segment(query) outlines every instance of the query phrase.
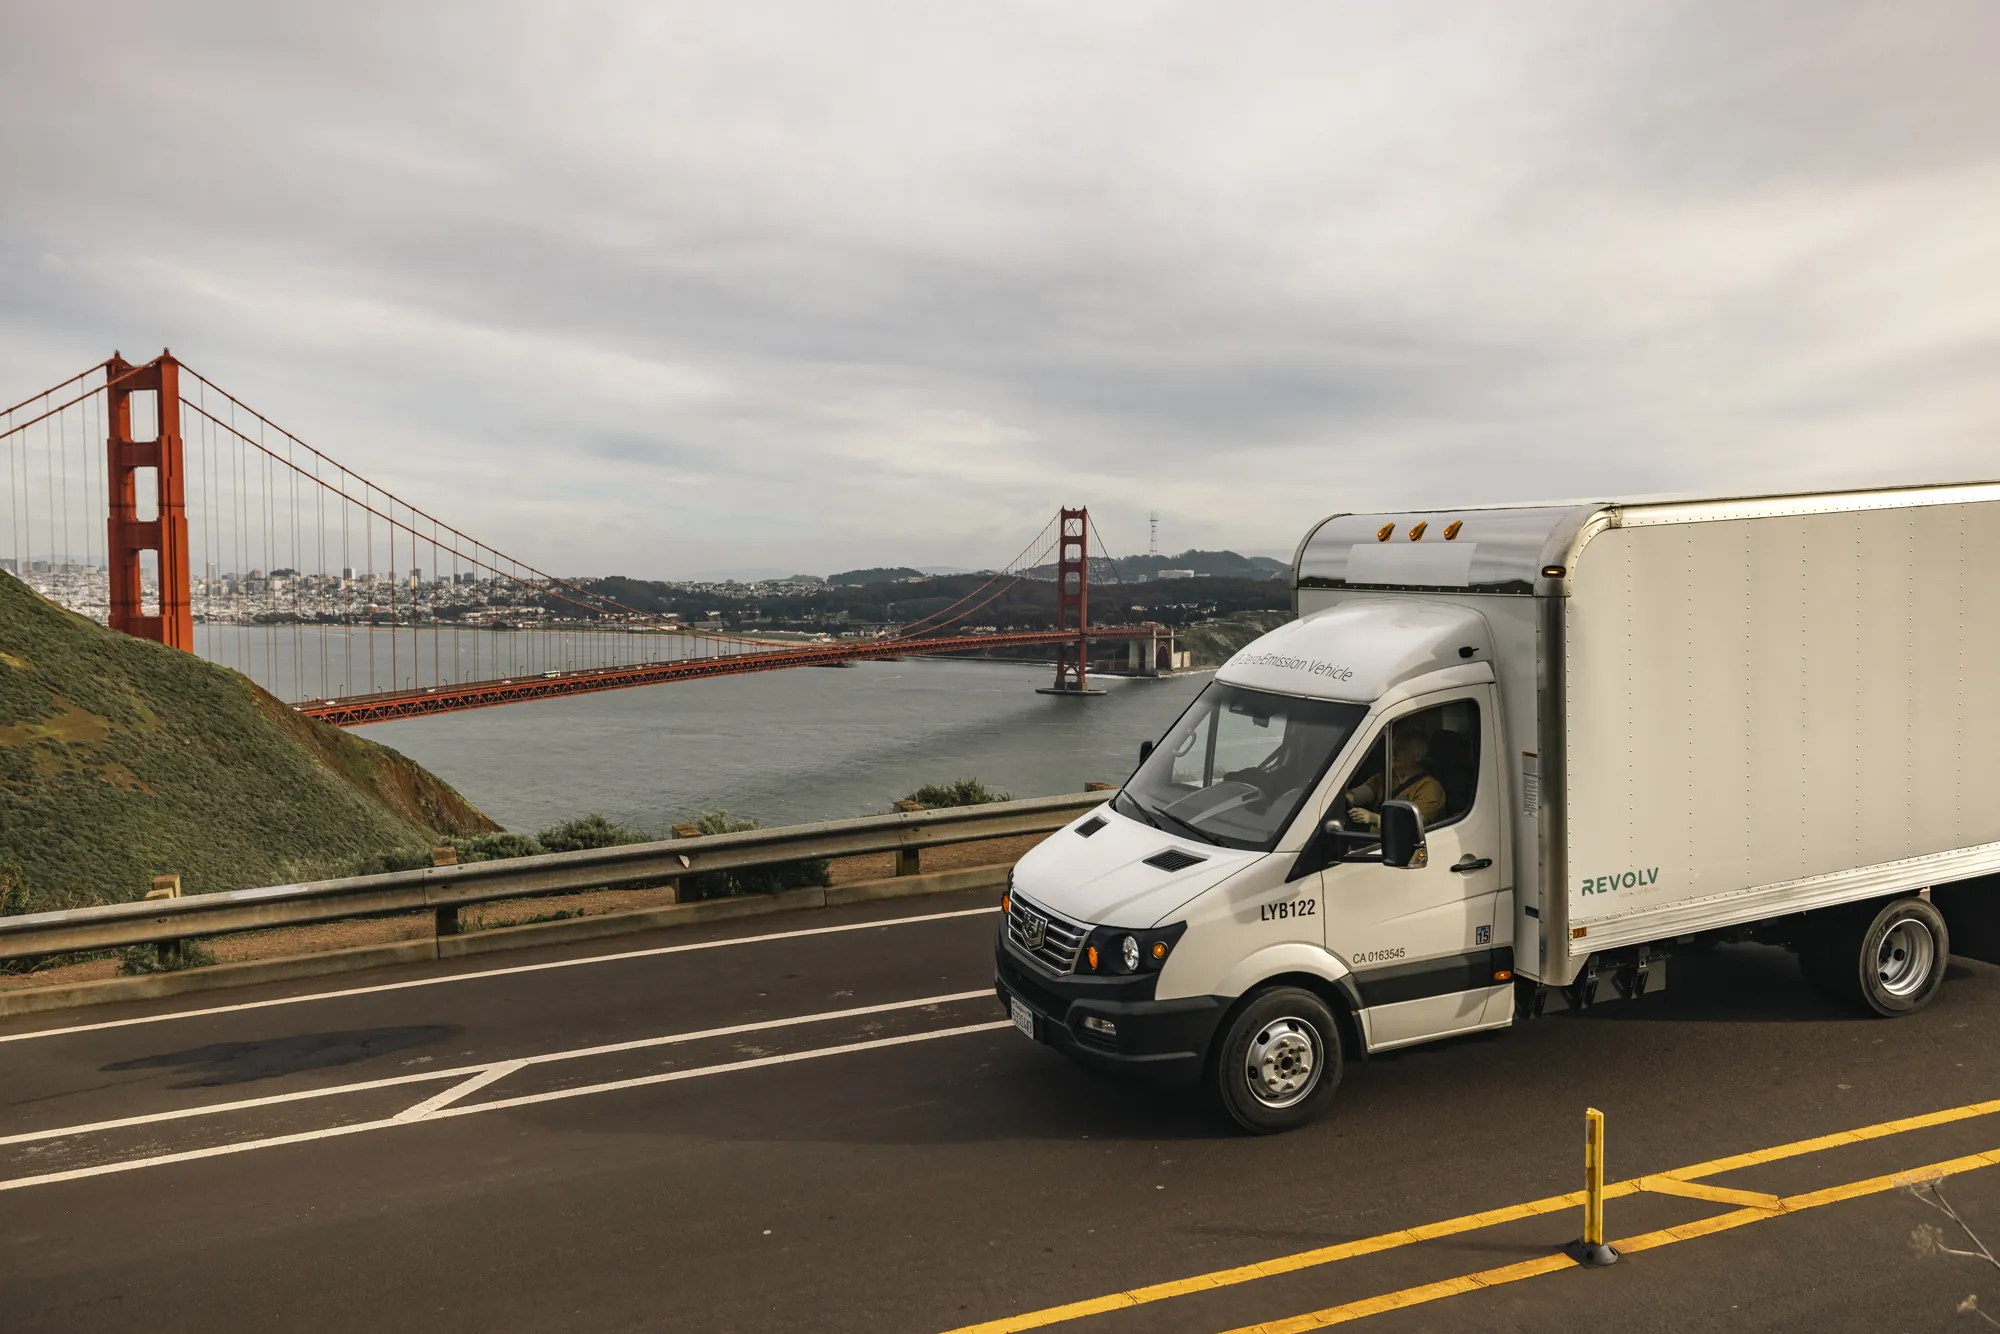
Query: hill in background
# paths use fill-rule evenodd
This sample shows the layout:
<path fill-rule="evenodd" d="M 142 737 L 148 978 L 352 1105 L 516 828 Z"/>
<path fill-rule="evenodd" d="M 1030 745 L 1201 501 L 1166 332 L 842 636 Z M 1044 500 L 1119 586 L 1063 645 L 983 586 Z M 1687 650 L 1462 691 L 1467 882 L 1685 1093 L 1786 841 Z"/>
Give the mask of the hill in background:
<path fill-rule="evenodd" d="M 1247 578 L 1280 578 L 1289 574 L 1290 564 L 1268 557 L 1245 557 L 1233 551 L 1204 551 L 1191 549 L 1174 556 L 1148 554 L 1115 558 L 1118 577 L 1130 582 L 1153 579 L 1164 569 L 1190 570 L 1199 576 Z"/>
<path fill-rule="evenodd" d="M 232 889 L 333 875 L 362 859 L 500 828 L 442 781 L 398 752 L 299 715 L 240 675 L 186 653 L 111 631 L 46 602 L 10 575 L 0 574 L 0 900 L 18 912 L 139 899 L 157 874 L 181 874 L 186 893 Z"/>
<path fill-rule="evenodd" d="M 1289 576 L 1290 564 L 1268 557 L 1245 557 L 1233 551 L 1204 551 L 1191 549 L 1172 556 L 1149 554 L 1113 558 L 1094 556 L 1090 558 L 1090 576 L 1093 583 L 1109 582 L 1140 583 L 1156 580 L 1163 570 L 1189 571 L 1198 576 L 1235 579 L 1274 580 Z M 1030 577 L 1053 580 L 1056 574 L 1056 564 L 1048 563 L 1028 570 Z"/>
<path fill-rule="evenodd" d="M 826 577 L 827 584 L 837 586 L 863 586 L 904 581 L 923 577 L 923 572 L 913 567 L 872 567 L 835 573 Z"/>

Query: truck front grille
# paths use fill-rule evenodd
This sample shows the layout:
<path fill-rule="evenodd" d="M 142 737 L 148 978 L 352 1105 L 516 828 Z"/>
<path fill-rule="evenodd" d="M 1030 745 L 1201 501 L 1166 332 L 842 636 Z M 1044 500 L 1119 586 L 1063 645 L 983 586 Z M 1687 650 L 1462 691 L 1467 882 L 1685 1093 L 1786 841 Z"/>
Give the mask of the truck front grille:
<path fill-rule="evenodd" d="M 1058 975 L 1072 973 L 1088 932 L 1088 927 L 1071 922 L 1025 901 L 1017 892 L 1011 898 L 1007 922 L 1007 939 L 1015 949 Z"/>

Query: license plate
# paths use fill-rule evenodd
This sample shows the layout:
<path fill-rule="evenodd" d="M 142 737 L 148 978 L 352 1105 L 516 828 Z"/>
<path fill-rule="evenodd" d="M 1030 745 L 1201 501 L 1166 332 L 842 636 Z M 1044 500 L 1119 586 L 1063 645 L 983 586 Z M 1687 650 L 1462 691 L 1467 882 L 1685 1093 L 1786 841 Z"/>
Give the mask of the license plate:
<path fill-rule="evenodd" d="M 1035 1017 L 1031 1009 L 1018 999 L 1010 998 L 1010 1012 L 1012 1021 L 1017 1028 L 1032 1040 L 1035 1036 Z"/>

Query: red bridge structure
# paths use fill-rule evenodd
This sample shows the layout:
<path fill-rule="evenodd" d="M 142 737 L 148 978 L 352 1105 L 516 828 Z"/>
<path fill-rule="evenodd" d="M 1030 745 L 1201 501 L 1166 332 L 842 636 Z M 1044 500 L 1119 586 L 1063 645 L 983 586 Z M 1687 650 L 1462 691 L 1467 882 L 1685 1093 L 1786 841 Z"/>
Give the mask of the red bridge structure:
<path fill-rule="evenodd" d="M 123 631 L 232 666 L 304 714 L 345 726 L 692 679 L 866 660 L 1048 647 L 1057 664 L 1051 694 L 1094 695 L 1087 676 L 1091 641 L 1124 641 L 1126 668 L 1143 675 L 1176 665 L 1172 632 L 1157 624 L 1093 628 L 1088 621 L 1091 527 L 1086 508 L 1064 508 L 1005 566 L 950 606 L 877 635 L 807 643 L 726 633 L 622 604 L 587 583 L 555 577 L 476 538 L 361 477 L 165 353 L 137 366 L 117 355 L 0 413 L 8 530 L 0 566 L 53 600 Z M 1053 563 L 1057 590 L 1053 629 L 964 629 L 1008 590 Z"/>

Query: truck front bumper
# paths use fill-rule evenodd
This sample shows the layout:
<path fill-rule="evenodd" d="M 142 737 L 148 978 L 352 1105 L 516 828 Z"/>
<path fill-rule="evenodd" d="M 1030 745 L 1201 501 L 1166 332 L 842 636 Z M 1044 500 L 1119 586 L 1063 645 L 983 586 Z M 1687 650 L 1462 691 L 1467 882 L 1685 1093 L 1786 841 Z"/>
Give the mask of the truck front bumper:
<path fill-rule="evenodd" d="M 1060 1050 L 1084 1065 L 1168 1086 L 1187 1086 L 1200 1080 L 1211 1039 L 1231 1002 L 1228 997 L 1202 996 L 1160 1001 L 1151 998 L 1157 974 L 1128 977 L 1055 977 L 1015 957 L 1002 940 L 996 943 L 996 993 L 1003 1011 L 1011 1012 L 1011 1002 L 1018 1000 L 1034 1014 L 1035 1039 Z M 1085 1019 L 1096 1020 L 1099 1027 L 1086 1026 Z M 1115 1031 L 1103 1032 L 1106 1023 Z"/>

